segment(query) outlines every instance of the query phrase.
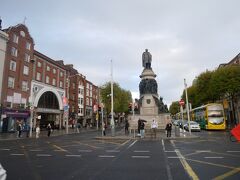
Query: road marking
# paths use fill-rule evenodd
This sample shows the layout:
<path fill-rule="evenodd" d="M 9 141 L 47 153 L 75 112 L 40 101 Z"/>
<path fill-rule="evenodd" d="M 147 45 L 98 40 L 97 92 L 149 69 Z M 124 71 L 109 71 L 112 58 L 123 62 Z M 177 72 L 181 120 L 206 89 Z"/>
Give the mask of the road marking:
<path fill-rule="evenodd" d="M 16 156 L 23 156 L 25 154 L 20 154 L 14 153 L 9 155 Z"/>
<path fill-rule="evenodd" d="M 97 157 L 102 158 L 114 158 L 116 156 L 104 155 L 100 155 Z"/>
<path fill-rule="evenodd" d="M 166 158 L 173 159 L 179 159 L 184 157 L 173 156 L 170 156 Z"/>
<path fill-rule="evenodd" d="M 67 157 L 81 157 L 83 155 L 64 155 Z"/>
<path fill-rule="evenodd" d="M 235 153 L 239 153 L 240 151 L 226 151 L 228 152 Z"/>
<path fill-rule="evenodd" d="M 134 145 L 138 140 L 135 140 L 134 142 L 129 145 L 127 149 L 128 149 Z"/>
<path fill-rule="evenodd" d="M 2 151 L 10 151 L 10 149 L 0 149 Z"/>
<path fill-rule="evenodd" d="M 78 150 L 78 152 L 92 152 L 92 150 Z"/>
<path fill-rule="evenodd" d="M 179 158 L 181 163 L 186 171 L 192 179 L 197 180 L 199 180 L 198 176 L 196 174 L 192 169 L 191 167 L 187 162 L 178 149 L 176 149 L 176 153 L 178 157 L 181 157 Z"/>
<path fill-rule="evenodd" d="M 198 153 L 211 152 L 211 150 L 197 150 L 196 152 Z"/>
<path fill-rule="evenodd" d="M 166 151 L 166 150 L 163 152 L 177 152 L 175 151 Z"/>
<path fill-rule="evenodd" d="M 35 151 L 33 152 L 39 151 L 43 151 L 38 149 L 34 149 L 32 150 L 28 150 L 31 151 Z"/>
<path fill-rule="evenodd" d="M 150 158 L 150 156 L 130 156 L 133 158 Z"/>
<path fill-rule="evenodd" d="M 116 152 L 116 153 L 121 151 L 119 150 L 106 150 L 106 152 Z"/>
<path fill-rule="evenodd" d="M 165 146 L 163 138 L 162 141 L 163 151 L 165 151 Z"/>
<path fill-rule="evenodd" d="M 47 154 L 36 154 L 37 157 L 49 157 L 53 155 Z"/>
<path fill-rule="evenodd" d="M 219 180 L 226 179 L 228 177 L 240 172 L 240 167 L 236 168 L 228 172 L 213 179 L 214 180 Z"/>
<path fill-rule="evenodd" d="M 203 157 L 206 159 L 221 159 L 225 157 L 223 157 Z"/>
<path fill-rule="evenodd" d="M 52 145 L 60 151 L 64 151 L 64 152 L 68 151 L 56 145 Z"/>
<path fill-rule="evenodd" d="M 138 153 L 146 153 L 151 151 L 148 150 L 136 150 L 133 152 Z"/>
<path fill-rule="evenodd" d="M 82 145 L 88 146 L 95 149 L 99 148 L 99 147 L 87 144 L 79 142 L 80 141 L 72 141 L 75 143 Z"/>

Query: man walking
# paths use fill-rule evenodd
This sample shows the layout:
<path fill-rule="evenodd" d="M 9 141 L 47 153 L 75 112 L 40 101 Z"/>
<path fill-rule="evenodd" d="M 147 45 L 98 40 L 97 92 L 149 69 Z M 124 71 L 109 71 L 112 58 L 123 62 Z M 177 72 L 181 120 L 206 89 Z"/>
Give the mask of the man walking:
<path fill-rule="evenodd" d="M 168 122 L 165 129 L 167 132 L 167 137 L 171 137 L 171 134 L 172 126 L 171 122 Z"/>
<path fill-rule="evenodd" d="M 151 138 L 153 135 L 155 139 L 156 137 L 156 133 L 158 132 L 156 132 L 158 127 L 158 123 L 153 119 L 152 123 L 151 124 L 151 131 L 152 129 Z"/>

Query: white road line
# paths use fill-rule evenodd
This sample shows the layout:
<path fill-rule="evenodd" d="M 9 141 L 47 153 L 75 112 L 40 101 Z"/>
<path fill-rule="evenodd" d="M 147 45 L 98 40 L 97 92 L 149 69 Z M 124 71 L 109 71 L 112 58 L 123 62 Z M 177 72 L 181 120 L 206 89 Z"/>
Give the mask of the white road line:
<path fill-rule="evenodd" d="M 170 156 L 166 158 L 172 159 L 176 159 L 185 158 L 183 157 L 174 156 Z"/>
<path fill-rule="evenodd" d="M 150 158 L 150 156 L 130 156 L 133 158 L 145 158 L 143 159 L 147 158 Z"/>
<path fill-rule="evenodd" d="M 228 151 L 226 152 L 236 153 L 240 153 L 240 151 Z"/>
<path fill-rule="evenodd" d="M 166 152 L 177 152 L 175 151 L 163 151 Z"/>
<path fill-rule="evenodd" d="M 131 144 L 129 145 L 127 149 L 128 149 L 134 145 L 138 140 L 136 140 Z"/>
<path fill-rule="evenodd" d="M 2 151 L 10 151 L 10 149 L 0 149 Z"/>
<path fill-rule="evenodd" d="M 200 153 L 207 152 L 211 152 L 211 150 L 197 150 L 196 152 Z"/>
<path fill-rule="evenodd" d="M 92 152 L 92 150 L 78 150 L 78 152 Z"/>
<path fill-rule="evenodd" d="M 35 149 L 31 149 L 33 150 L 28 150 L 30 151 L 37 152 L 38 150 L 38 152 L 43 150 Z"/>
<path fill-rule="evenodd" d="M 165 151 L 165 146 L 163 138 L 162 141 L 163 151 Z"/>
<path fill-rule="evenodd" d="M 223 157 L 203 157 L 206 159 L 221 159 L 225 157 Z"/>
<path fill-rule="evenodd" d="M 138 153 L 146 153 L 151 151 L 148 150 L 136 150 L 133 152 Z"/>
<path fill-rule="evenodd" d="M 36 156 L 41 157 L 49 157 L 53 155 L 48 154 L 36 154 Z"/>
<path fill-rule="evenodd" d="M 83 155 L 64 155 L 67 157 L 81 157 Z"/>
<path fill-rule="evenodd" d="M 104 155 L 100 155 L 97 157 L 102 158 L 114 158 L 116 156 Z"/>
<path fill-rule="evenodd" d="M 117 150 L 106 150 L 106 152 L 116 152 L 116 153 L 121 151 Z"/>
<path fill-rule="evenodd" d="M 25 154 L 11 154 L 9 155 L 16 156 L 23 156 Z"/>

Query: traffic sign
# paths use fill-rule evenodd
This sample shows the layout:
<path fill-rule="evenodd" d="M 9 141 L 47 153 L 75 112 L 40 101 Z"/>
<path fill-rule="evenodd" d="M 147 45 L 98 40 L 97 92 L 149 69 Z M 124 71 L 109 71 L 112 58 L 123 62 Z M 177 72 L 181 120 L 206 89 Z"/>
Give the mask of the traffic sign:
<path fill-rule="evenodd" d="M 182 107 L 185 103 L 183 99 L 182 98 L 179 102 L 179 103 Z"/>

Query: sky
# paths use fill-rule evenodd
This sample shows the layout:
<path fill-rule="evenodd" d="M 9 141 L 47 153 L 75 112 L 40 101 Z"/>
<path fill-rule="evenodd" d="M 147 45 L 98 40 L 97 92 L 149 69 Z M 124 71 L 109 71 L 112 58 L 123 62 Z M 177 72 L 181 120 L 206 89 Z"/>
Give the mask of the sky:
<path fill-rule="evenodd" d="M 8 0 L 0 2 L 0 15 L 3 21 L 2 24 L 3 28 L 16 25 L 25 22 L 35 43 L 36 50 L 55 60 L 64 60 L 65 64 L 73 64 L 76 69 L 95 85 L 100 86 L 111 80 L 111 61 L 112 59 L 113 76 L 113 80 L 126 90 L 131 91 L 134 98 L 139 98 L 139 84 L 141 80 L 139 76 L 143 72 L 142 61 L 142 54 L 147 48 L 152 55 L 152 68 L 157 77 L 159 96 L 163 97 L 163 102 L 169 106 L 174 101 L 179 101 L 184 89 L 184 77 L 188 86 L 191 86 L 192 82 L 199 74 L 208 70 L 214 70 L 222 63 L 226 63 L 233 59 L 239 53 L 240 27 L 240 17 L 239 13 L 240 1 L 236 0 L 127 0 L 15 0 Z"/>

